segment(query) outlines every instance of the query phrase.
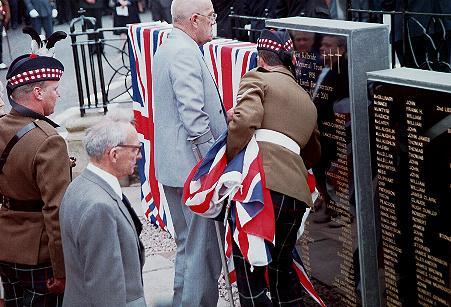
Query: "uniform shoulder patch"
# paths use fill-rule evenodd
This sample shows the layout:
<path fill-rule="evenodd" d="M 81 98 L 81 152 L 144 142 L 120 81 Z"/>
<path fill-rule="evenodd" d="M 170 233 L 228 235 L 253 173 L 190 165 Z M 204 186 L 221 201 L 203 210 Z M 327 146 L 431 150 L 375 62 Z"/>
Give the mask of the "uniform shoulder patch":
<path fill-rule="evenodd" d="M 39 128 L 47 135 L 49 136 L 56 135 L 57 133 L 56 129 L 50 125 L 50 124 L 43 120 L 36 119 L 34 122 L 37 126 Z"/>

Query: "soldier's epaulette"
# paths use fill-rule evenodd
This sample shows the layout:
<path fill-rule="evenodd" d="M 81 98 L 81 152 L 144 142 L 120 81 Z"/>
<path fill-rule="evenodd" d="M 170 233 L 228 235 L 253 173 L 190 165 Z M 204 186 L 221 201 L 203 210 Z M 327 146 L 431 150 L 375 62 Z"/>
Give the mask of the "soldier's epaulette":
<path fill-rule="evenodd" d="M 56 135 L 57 133 L 56 129 L 50 125 L 50 124 L 43 120 L 37 119 L 34 121 L 38 128 L 39 128 L 48 136 Z"/>

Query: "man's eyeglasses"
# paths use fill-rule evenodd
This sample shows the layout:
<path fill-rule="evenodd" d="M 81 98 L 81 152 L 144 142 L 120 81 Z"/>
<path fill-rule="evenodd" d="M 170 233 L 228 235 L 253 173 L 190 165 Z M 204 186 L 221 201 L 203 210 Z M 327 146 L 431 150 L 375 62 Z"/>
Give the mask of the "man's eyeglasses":
<path fill-rule="evenodd" d="M 209 14 L 211 15 L 206 15 L 198 13 L 194 13 L 196 14 L 207 18 L 212 22 L 216 22 L 217 16 L 217 14 L 215 13 Z"/>
<path fill-rule="evenodd" d="M 117 147 L 130 148 L 134 149 L 138 152 L 140 152 L 141 148 L 141 145 L 124 144 L 123 144 L 119 144 L 115 146 Z"/>

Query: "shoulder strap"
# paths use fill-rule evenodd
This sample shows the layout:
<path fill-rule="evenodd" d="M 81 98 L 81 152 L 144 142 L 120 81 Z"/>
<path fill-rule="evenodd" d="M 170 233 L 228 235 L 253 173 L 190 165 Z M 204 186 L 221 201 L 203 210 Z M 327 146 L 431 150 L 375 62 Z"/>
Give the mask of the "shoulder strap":
<path fill-rule="evenodd" d="M 32 130 L 38 126 L 34 123 L 36 122 L 31 122 L 25 126 L 20 129 L 11 139 L 8 143 L 0 157 L 0 173 L 1 175 L 4 166 L 11 150 L 22 137 Z"/>

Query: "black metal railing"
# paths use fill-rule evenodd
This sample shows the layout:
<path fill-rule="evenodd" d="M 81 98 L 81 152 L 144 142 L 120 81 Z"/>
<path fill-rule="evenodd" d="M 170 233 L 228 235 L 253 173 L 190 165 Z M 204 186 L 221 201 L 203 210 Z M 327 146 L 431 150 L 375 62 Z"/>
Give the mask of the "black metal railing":
<path fill-rule="evenodd" d="M 95 18 L 91 17 L 87 17 L 83 15 L 84 11 L 80 10 L 80 17 L 72 20 L 70 26 L 70 30 L 71 44 L 74 62 L 79 102 L 79 107 L 82 118 L 88 109 L 96 109 L 103 108 L 103 112 L 107 114 L 108 108 L 108 104 L 112 102 L 132 102 L 130 78 L 130 67 L 128 53 L 128 40 L 124 40 L 120 38 L 107 38 L 109 33 L 122 30 L 123 31 L 128 29 L 124 27 L 93 29 L 95 24 Z M 127 99 L 119 101 L 119 97 L 124 97 L 124 93 Z M 116 84 L 124 82 L 122 86 Z"/>
<path fill-rule="evenodd" d="M 353 0 L 347 0 L 347 5 L 346 12 L 347 20 L 356 21 L 384 23 L 384 16 L 388 16 L 391 24 L 391 50 L 392 66 L 395 67 L 398 63 L 402 66 L 445 72 L 451 72 L 451 12 L 419 12 L 409 11 L 408 0 L 396 0 L 402 3 L 399 10 L 382 10 L 382 8 L 374 9 L 370 7 L 367 9 L 361 9 L 353 8 Z M 269 10 L 265 10 L 266 17 L 259 17 L 247 16 L 235 14 L 233 6 L 231 7 L 229 17 L 231 20 L 232 34 L 232 38 L 247 39 L 254 42 L 262 29 L 253 27 L 249 28 L 243 25 L 266 20 L 270 14 Z M 249 38 L 246 33 L 250 33 Z"/>
<path fill-rule="evenodd" d="M 347 5 L 347 20 L 374 22 L 383 23 L 383 16 L 389 16 L 391 26 L 392 62 L 394 68 L 397 64 L 397 58 L 401 66 L 417 68 L 451 73 L 451 12 L 420 12 L 410 11 L 408 0 L 399 0 L 398 6 L 391 6 L 392 10 L 372 9 L 357 9 L 353 8 L 353 0 L 348 0 Z"/>
<path fill-rule="evenodd" d="M 264 27 L 264 21 L 268 18 L 269 14 L 269 10 L 265 8 L 264 12 L 263 17 L 259 17 L 240 15 L 235 13 L 234 7 L 230 7 L 230 12 L 229 17 L 231 21 L 231 28 L 232 38 L 237 39 L 244 39 L 255 42 L 258 38 L 261 31 Z M 247 23 L 251 27 L 244 27 Z"/>

